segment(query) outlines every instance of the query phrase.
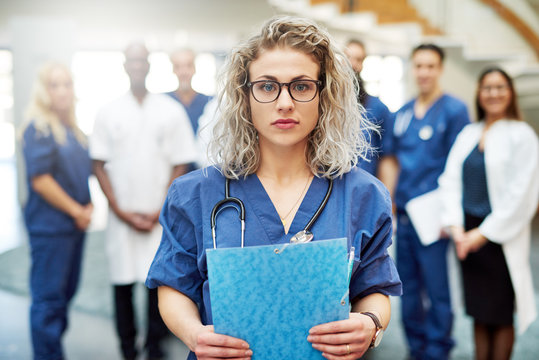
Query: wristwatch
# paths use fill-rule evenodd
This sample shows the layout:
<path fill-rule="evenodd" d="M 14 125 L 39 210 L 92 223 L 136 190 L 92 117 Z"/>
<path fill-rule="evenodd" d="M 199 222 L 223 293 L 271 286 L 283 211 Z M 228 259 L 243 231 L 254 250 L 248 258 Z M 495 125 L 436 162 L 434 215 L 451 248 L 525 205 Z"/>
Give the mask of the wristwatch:
<path fill-rule="evenodd" d="M 370 317 L 373 321 L 375 325 L 376 329 L 375 333 L 371 341 L 369 348 L 373 348 L 378 347 L 382 339 L 384 331 L 381 323 L 377 316 L 374 313 L 370 312 L 359 312 L 362 314 Z"/>

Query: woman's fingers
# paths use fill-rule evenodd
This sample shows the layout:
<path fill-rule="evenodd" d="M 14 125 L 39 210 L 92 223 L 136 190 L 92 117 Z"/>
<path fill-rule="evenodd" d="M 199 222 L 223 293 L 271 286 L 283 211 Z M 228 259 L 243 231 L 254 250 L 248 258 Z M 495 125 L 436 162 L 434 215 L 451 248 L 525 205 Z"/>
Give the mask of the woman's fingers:
<path fill-rule="evenodd" d="M 351 314 L 351 317 L 349 319 L 331 322 L 315 326 L 309 330 L 309 334 L 312 335 L 329 334 L 333 334 L 347 332 L 355 330 L 363 327 L 363 322 L 358 318 L 352 315 L 356 314 Z"/>
<path fill-rule="evenodd" d="M 309 335 L 307 339 L 310 342 L 314 344 L 326 344 L 330 345 L 347 344 L 355 342 L 361 342 L 364 340 L 364 336 L 359 332 L 346 332 L 348 333 L 333 334 Z"/>
<path fill-rule="evenodd" d="M 353 343 L 349 343 L 345 344 L 334 345 L 322 344 L 313 344 L 313 348 L 314 348 L 324 353 L 340 356 L 347 355 L 353 354 L 351 353 L 356 353 L 364 349 L 364 347 Z"/>
<path fill-rule="evenodd" d="M 252 355 L 252 351 L 249 347 L 248 343 L 240 339 L 211 332 L 206 332 L 199 335 L 197 341 L 197 346 L 195 350 L 196 355 L 200 359 L 249 359 Z"/>
<path fill-rule="evenodd" d="M 308 337 L 308 341 L 312 343 L 313 348 L 319 350 L 325 358 L 332 360 L 348 360 L 360 358 L 368 348 L 372 339 L 372 335 L 374 324 L 369 324 L 373 321 L 364 315 L 357 313 L 351 313 L 349 319 L 319 325 L 312 328 Z"/>

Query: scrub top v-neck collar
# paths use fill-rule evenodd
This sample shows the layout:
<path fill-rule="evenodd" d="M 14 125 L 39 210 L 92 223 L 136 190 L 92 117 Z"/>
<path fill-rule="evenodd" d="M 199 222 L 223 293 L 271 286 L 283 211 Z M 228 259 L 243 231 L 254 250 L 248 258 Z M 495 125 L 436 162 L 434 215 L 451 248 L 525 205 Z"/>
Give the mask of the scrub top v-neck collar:
<path fill-rule="evenodd" d="M 288 234 L 285 234 L 285 230 L 278 214 L 269 196 L 256 174 L 251 174 L 245 180 L 239 182 L 243 193 L 242 196 L 247 203 L 246 218 L 252 216 L 256 216 L 270 243 L 287 243 L 298 232 L 304 229 L 322 201 L 327 189 L 327 180 L 315 176 L 312 181 L 296 213 L 289 229 Z"/>
<path fill-rule="evenodd" d="M 415 113 L 415 105 L 417 102 L 417 98 L 415 99 L 413 104 L 412 107 L 413 118 L 419 122 L 423 125 L 427 123 L 427 122 L 431 122 L 433 121 L 429 119 L 436 118 L 432 116 L 431 115 L 439 110 L 436 109 L 443 104 L 442 103 L 446 96 L 446 94 L 443 94 L 437 98 L 429 107 L 422 117 L 418 118 Z"/>

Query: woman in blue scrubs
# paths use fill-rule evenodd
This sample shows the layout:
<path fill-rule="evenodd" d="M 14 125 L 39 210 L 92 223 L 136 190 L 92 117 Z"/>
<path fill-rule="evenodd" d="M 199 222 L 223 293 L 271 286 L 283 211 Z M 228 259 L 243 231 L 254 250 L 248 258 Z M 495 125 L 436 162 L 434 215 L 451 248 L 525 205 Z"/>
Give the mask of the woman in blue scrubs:
<path fill-rule="evenodd" d="M 386 250 L 392 241 L 391 201 L 385 187 L 367 172 L 355 167 L 359 158 L 364 158 L 369 146 L 363 135 L 370 124 L 359 109 L 353 71 L 329 35 L 312 22 L 300 18 L 276 17 L 265 24 L 261 32 L 233 51 L 225 68 L 220 104 L 220 117 L 215 126 L 211 150 L 219 165 L 190 173 L 176 180 L 170 188 L 160 219 L 164 229 L 162 241 L 148 275 L 147 285 L 152 288 L 158 287 L 160 311 L 166 324 L 191 350 L 190 359 L 249 359 L 253 354 L 247 342 L 213 332 L 205 249 L 213 248 L 210 215 L 215 204 L 224 198 L 225 177 L 230 179 L 230 194 L 243 200 L 246 212 L 245 246 L 289 243 L 292 236 L 302 230 L 322 201 L 330 179 L 334 179 L 333 190 L 325 208 L 311 229 L 317 240 L 345 237 L 356 249 L 350 286 L 351 313 L 349 319 L 313 327 L 307 340 L 328 359 L 359 359 L 377 339 L 382 329 L 388 326 L 390 315 L 389 295 L 401 295 L 401 284 L 393 262 Z M 235 210 L 225 209 L 217 219 L 217 247 L 240 247 L 240 225 Z"/>
<path fill-rule="evenodd" d="M 61 338 L 67 326 L 67 317 L 68 305 L 75 293 L 79 280 L 85 231 L 90 222 L 93 208 L 90 199 L 88 180 L 91 173 L 91 164 L 87 149 L 86 138 L 76 124 L 74 107 L 75 99 L 71 74 L 65 65 L 57 63 L 48 63 L 40 70 L 34 89 L 27 115 L 28 120 L 24 126 L 22 143 L 26 169 L 29 197 L 24 209 L 25 223 L 29 234 L 32 264 L 30 278 L 32 301 L 30 312 L 31 332 L 34 355 L 34 359 L 64 359 Z"/>

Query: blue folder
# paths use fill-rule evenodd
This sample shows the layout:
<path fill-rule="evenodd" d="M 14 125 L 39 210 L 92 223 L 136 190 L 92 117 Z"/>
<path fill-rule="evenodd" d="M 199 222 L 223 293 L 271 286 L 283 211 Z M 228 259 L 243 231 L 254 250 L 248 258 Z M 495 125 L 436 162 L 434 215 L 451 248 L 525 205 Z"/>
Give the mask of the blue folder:
<path fill-rule="evenodd" d="M 324 359 L 319 351 L 315 350 L 307 340 L 309 329 L 318 324 L 349 318 L 348 291 L 347 243 L 345 238 L 329 240 L 317 241 L 304 244 L 283 244 L 237 248 L 212 249 L 207 251 L 208 272 L 212 314 L 215 332 L 240 338 L 248 342 L 253 352 L 252 360 L 307 359 Z"/>

